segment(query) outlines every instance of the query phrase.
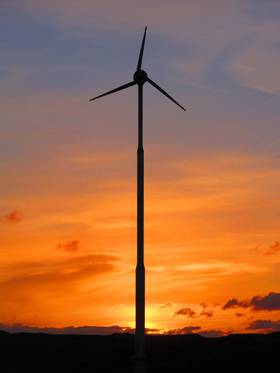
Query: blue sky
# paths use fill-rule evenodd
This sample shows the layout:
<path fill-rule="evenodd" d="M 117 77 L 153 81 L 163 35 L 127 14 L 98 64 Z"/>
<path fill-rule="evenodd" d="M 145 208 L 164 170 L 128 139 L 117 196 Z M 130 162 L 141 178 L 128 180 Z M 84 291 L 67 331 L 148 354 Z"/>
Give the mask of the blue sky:
<path fill-rule="evenodd" d="M 192 110 L 184 116 L 161 97 L 156 94 L 151 87 L 147 87 L 146 102 L 154 103 L 145 109 L 152 119 L 163 123 L 163 131 L 168 131 L 168 122 L 173 124 L 182 136 L 171 137 L 173 132 L 163 134 L 163 140 L 170 137 L 181 146 L 193 136 L 190 147 L 195 144 L 196 150 L 201 139 L 203 147 L 241 147 L 244 151 L 269 150 L 265 142 L 270 141 L 270 148 L 276 150 L 279 144 L 272 140 L 280 133 L 276 123 L 279 116 L 277 70 L 279 51 L 278 33 L 279 29 L 279 8 L 274 1 L 262 2 L 221 2 L 217 1 L 209 2 L 164 2 L 157 9 L 157 2 L 143 3 L 141 9 L 135 11 L 136 15 L 128 13 L 133 9 L 132 2 L 121 1 L 119 9 L 109 13 L 110 1 L 102 2 L 82 1 L 79 6 L 80 10 L 76 12 L 74 3 L 62 1 L 43 3 L 28 1 L 19 3 L 10 1 L 4 4 L 1 14 L 2 55 L 1 66 L 2 95 L 20 100 L 21 96 L 64 95 L 79 98 L 93 118 L 96 110 L 123 102 L 121 97 L 113 97 L 89 107 L 83 97 L 87 98 L 130 79 L 134 71 L 144 24 L 149 26 L 144 65 L 154 79 Z M 147 135 L 147 141 L 158 136 L 157 128 L 152 128 L 151 137 Z M 131 101 L 135 98 L 132 92 L 124 95 Z M 205 144 L 203 139 L 205 132 L 210 140 Z M 152 15 L 157 12 L 159 16 L 153 20 Z M 116 121 L 120 115 L 116 110 Z M 128 10 L 123 10 L 129 2 Z"/>

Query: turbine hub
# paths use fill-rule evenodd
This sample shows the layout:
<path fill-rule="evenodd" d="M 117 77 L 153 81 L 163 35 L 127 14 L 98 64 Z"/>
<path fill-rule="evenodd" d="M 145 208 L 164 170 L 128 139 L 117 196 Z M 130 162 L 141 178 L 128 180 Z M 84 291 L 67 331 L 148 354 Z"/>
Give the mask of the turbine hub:
<path fill-rule="evenodd" d="M 140 69 L 135 72 L 133 77 L 134 81 L 138 84 L 144 84 L 147 80 L 148 76 L 146 72 L 145 71 Z"/>

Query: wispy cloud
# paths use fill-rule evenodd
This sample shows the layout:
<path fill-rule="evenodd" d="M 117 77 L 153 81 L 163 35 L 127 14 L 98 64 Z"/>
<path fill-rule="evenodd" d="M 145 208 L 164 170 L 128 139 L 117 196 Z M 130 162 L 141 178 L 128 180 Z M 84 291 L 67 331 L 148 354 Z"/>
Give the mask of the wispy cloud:
<path fill-rule="evenodd" d="M 280 31 L 279 23 L 271 22 L 260 28 L 257 33 L 260 37 L 255 41 L 255 45 L 247 48 L 234 57 L 230 62 L 229 69 L 244 86 L 257 90 L 264 93 L 276 95 L 280 95 L 280 82 L 278 72 L 278 62 L 280 58 L 280 52 L 278 48 L 276 36 Z M 266 28 L 272 28 L 269 37 L 263 38 L 264 32 L 262 31 Z"/>
<path fill-rule="evenodd" d="M 77 256 L 65 259 L 60 258 L 38 261 L 14 263 L 2 268 L 1 271 L 3 275 L 0 284 L 0 288 L 2 296 L 1 303 L 4 310 L 6 305 L 18 304 L 21 300 L 25 299 L 25 307 L 29 304 L 37 304 L 38 300 L 42 304 L 46 302 L 49 297 L 58 300 L 67 297 L 67 292 L 71 291 L 71 296 L 77 296 L 77 290 L 81 287 L 84 282 L 102 275 L 103 274 L 115 271 L 115 264 L 118 258 L 116 256 L 100 254 L 91 254 L 89 255 Z"/>

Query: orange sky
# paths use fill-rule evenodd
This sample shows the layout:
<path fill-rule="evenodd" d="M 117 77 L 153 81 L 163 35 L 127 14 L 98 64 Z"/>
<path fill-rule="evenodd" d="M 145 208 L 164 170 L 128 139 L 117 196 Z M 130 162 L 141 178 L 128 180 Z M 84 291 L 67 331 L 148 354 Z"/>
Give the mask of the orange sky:
<path fill-rule="evenodd" d="M 163 166 L 178 177 L 166 181 L 147 176 L 145 216 L 146 220 L 145 240 L 147 295 L 147 327 L 167 330 L 193 325 L 207 329 L 220 329 L 228 331 L 244 331 L 252 318 L 277 320 L 280 311 L 257 310 L 246 308 L 221 309 L 229 299 L 247 300 L 256 295 L 264 296 L 278 290 L 280 245 L 277 241 L 279 226 L 274 217 L 280 207 L 276 198 L 280 185 L 280 171 L 276 168 L 268 169 L 266 160 L 238 154 L 220 154 L 209 158 L 191 159 L 178 163 L 168 162 Z M 134 273 L 136 254 L 135 236 L 136 232 L 135 182 L 134 177 L 122 180 L 117 178 L 105 180 L 101 189 L 96 192 L 89 176 L 88 184 L 93 186 L 93 193 L 80 193 L 74 190 L 64 193 L 21 198 L 5 203 L 14 204 L 17 210 L 7 210 L 1 221 L 1 284 L 2 304 L 0 313 L 2 322 L 37 326 L 100 325 L 117 325 L 134 327 Z M 83 172 L 98 162 L 103 162 L 105 171 L 108 167 L 117 168 L 120 159 L 130 162 L 130 154 L 112 154 L 70 158 L 69 164 L 78 162 Z M 186 308 L 195 311 L 196 315 L 175 315 L 178 310 Z M 48 176 L 48 184 L 56 183 L 57 174 Z M 67 183 L 66 177 L 71 178 L 71 172 L 66 171 L 60 183 Z M 210 311 L 211 316 L 201 314 L 204 309 Z M 147 152 L 146 159 L 153 156 Z"/>

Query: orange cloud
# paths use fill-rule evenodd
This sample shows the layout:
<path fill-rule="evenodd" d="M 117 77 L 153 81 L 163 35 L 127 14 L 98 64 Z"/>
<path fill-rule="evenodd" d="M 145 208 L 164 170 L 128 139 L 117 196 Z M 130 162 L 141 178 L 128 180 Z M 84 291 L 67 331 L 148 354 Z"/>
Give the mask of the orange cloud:
<path fill-rule="evenodd" d="M 4 218 L 4 219 L 7 223 L 11 223 L 12 224 L 21 222 L 24 218 L 24 214 L 21 211 L 17 210 L 13 210 L 13 211 L 7 214 Z"/>
<path fill-rule="evenodd" d="M 23 262 L 13 265 L 12 264 L 11 273 L 16 273 L 16 275 L 10 277 L 0 283 L 0 286 L 17 286 L 23 290 L 25 288 L 31 292 L 34 290 L 34 287 L 38 287 L 46 285 L 49 288 L 52 284 L 56 289 L 59 284 L 65 284 L 69 283 L 72 286 L 81 280 L 107 272 L 113 271 L 114 267 L 112 262 L 117 260 L 115 256 L 100 254 L 91 254 L 65 260 L 55 261 L 57 260 L 51 260 L 43 262 Z"/>
<path fill-rule="evenodd" d="M 277 253 L 280 252 L 280 242 L 278 241 L 275 242 L 269 247 L 265 253 L 265 255 L 272 255 Z"/>
<path fill-rule="evenodd" d="M 234 314 L 237 316 L 235 317 L 240 317 L 244 316 L 244 314 L 239 312 L 238 312 Z"/>
<path fill-rule="evenodd" d="M 73 253 L 77 252 L 79 249 L 79 242 L 78 240 L 74 240 L 64 244 L 58 244 L 57 247 L 58 250 L 62 250 L 66 252 Z"/>
<path fill-rule="evenodd" d="M 5 266 L 6 275 L 3 276 L 0 282 L 1 305 L 0 314 L 0 318 L 4 321 L 9 320 L 9 315 L 16 315 L 16 319 L 20 322 L 39 320 L 40 324 L 44 323 L 43 319 L 47 318 L 57 317 L 58 311 L 62 313 L 73 312 L 68 308 L 77 307 L 85 302 L 84 307 L 88 306 L 89 300 L 89 296 L 95 300 L 106 293 L 104 289 L 102 295 L 96 285 L 96 279 L 101 278 L 103 274 L 116 272 L 115 262 L 117 261 L 117 257 L 111 255 L 97 254 L 91 254 L 67 259 L 56 258 L 43 261 L 39 260 L 35 261 L 22 261 Z M 17 310 L 20 304 L 22 305 L 20 313 Z M 2 266 L 1 272 L 5 274 Z"/>

